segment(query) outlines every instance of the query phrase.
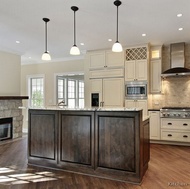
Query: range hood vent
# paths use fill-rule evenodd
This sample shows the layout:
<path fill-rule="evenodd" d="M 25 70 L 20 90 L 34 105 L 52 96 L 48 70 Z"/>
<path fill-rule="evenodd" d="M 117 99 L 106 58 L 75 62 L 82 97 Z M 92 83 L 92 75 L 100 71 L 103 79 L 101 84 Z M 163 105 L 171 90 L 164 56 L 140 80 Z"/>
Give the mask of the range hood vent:
<path fill-rule="evenodd" d="M 190 75 L 190 69 L 186 68 L 185 67 L 185 44 L 183 41 L 182 43 L 178 43 L 172 44 L 170 46 L 170 69 L 169 69 L 165 71 L 160 75 L 163 77 L 170 77 L 181 76 L 185 76 Z"/>

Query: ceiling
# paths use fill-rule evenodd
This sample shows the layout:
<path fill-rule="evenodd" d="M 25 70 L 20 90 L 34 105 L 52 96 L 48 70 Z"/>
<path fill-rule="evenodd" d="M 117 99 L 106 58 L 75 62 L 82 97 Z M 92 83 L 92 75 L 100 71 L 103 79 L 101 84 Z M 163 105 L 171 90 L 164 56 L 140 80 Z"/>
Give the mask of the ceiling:
<path fill-rule="evenodd" d="M 38 63 L 42 63 L 41 57 L 45 49 L 45 25 L 42 18 L 46 17 L 50 19 L 48 26 L 48 49 L 51 55 L 53 62 L 74 59 L 82 58 L 86 51 L 100 49 L 111 49 L 112 45 L 116 39 L 116 8 L 113 4 L 113 0 L 35 0 L 31 1 L 21 0 L 0 0 L 1 4 L 0 9 L 0 50 L 18 54 L 21 55 L 22 64 Z M 147 43 L 154 45 L 168 44 L 178 42 L 190 43 L 190 13 L 189 9 L 190 5 L 190 1 L 186 0 L 121 0 L 122 4 L 119 8 L 119 41 L 124 47 Z M 76 13 L 76 42 L 81 52 L 81 56 L 72 56 L 68 53 L 73 44 L 73 12 L 70 6 L 77 6 L 80 8 Z M 177 13 L 182 13 L 183 17 L 177 17 Z M 114 39 L 110 43 L 108 39 Z M 182 27 L 182 31 L 177 30 Z M 16 43 L 17 39 L 21 43 Z M 145 33 L 145 37 L 141 36 Z M 84 45 L 80 45 L 81 41 Z"/>

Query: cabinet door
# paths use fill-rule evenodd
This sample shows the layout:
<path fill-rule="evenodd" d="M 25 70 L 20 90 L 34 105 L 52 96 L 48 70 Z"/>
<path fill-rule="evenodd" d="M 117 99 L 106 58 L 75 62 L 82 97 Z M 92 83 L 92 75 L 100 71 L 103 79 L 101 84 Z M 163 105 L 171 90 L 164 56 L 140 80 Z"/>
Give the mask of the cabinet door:
<path fill-rule="evenodd" d="M 58 114 L 54 111 L 29 110 L 29 133 L 28 138 L 29 136 L 28 151 L 28 158 L 30 163 L 35 162 L 37 162 L 34 164 L 39 164 L 45 166 L 49 165 L 56 164 L 57 158 L 57 139 L 56 141 L 57 136 L 58 116 Z"/>
<path fill-rule="evenodd" d="M 152 60 L 151 63 L 151 93 L 161 93 L 161 60 Z"/>
<path fill-rule="evenodd" d="M 136 65 L 135 70 L 136 79 L 139 80 L 147 80 L 147 68 L 148 70 L 147 65 L 147 60 L 136 60 L 136 64 L 134 65 Z"/>
<path fill-rule="evenodd" d="M 104 68 L 105 64 L 105 53 L 103 52 L 97 52 L 95 53 L 89 54 L 89 65 L 90 63 L 89 68 L 92 69 L 100 69 Z"/>
<path fill-rule="evenodd" d="M 100 102 L 102 102 L 102 79 L 93 79 L 89 80 L 91 81 L 91 93 L 98 93 L 99 95 L 99 105 L 100 107 Z M 91 97 L 90 98 L 91 100 Z"/>
<path fill-rule="evenodd" d="M 110 68 L 113 67 L 123 67 L 124 65 L 124 51 L 122 52 L 116 52 L 118 53 L 110 51 L 106 51 L 106 67 Z"/>
<path fill-rule="evenodd" d="M 109 79 L 103 79 L 103 96 L 104 106 L 107 107 L 123 107 L 124 91 L 124 82 L 123 78 L 111 78 Z"/>
<path fill-rule="evenodd" d="M 132 108 L 136 107 L 136 102 L 133 100 L 125 100 L 125 107 L 128 108 Z"/>
<path fill-rule="evenodd" d="M 125 81 L 134 81 L 135 79 L 135 61 L 126 61 L 125 64 Z"/>
<path fill-rule="evenodd" d="M 59 128 L 60 136 L 60 148 L 59 161 L 59 165 L 63 167 L 71 167 L 73 168 L 79 166 L 84 168 L 85 167 L 93 167 L 94 165 L 93 157 L 94 152 L 93 148 L 94 144 L 94 137 L 93 139 L 94 133 L 94 112 L 88 111 L 60 111 L 60 130 Z"/>
<path fill-rule="evenodd" d="M 149 113 L 150 119 L 149 117 L 150 127 L 150 139 L 160 140 L 160 112 L 158 111 L 150 111 Z"/>
<path fill-rule="evenodd" d="M 143 110 L 143 117 L 146 117 L 148 114 L 148 109 L 147 100 L 137 100 L 136 103 L 136 107 L 138 108 L 142 108 Z"/>

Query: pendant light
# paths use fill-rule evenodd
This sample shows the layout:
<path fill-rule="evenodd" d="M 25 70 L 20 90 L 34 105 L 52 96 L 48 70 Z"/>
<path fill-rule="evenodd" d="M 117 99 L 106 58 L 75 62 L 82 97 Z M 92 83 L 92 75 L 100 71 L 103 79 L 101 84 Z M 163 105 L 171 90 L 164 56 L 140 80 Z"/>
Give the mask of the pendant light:
<path fill-rule="evenodd" d="M 117 0 L 115 2 L 114 0 L 114 5 L 117 6 L 117 20 L 116 35 L 116 42 L 113 44 L 112 49 L 113 52 L 122 52 L 123 50 L 122 46 L 121 45 L 118 40 L 118 8 L 121 4 L 121 1 Z"/>
<path fill-rule="evenodd" d="M 74 44 L 70 50 L 70 54 L 73 55 L 80 55 L 80 51 L 78 47 L 76 45 L 76 25 L 75 27 L 76 23 L 75 18 L 75 13 L 79 8 L 75 6 L 72 6 L 71 8 L 74 12 Z"/>
<path fill-rule="evenodd" d="M 51 57 L 47 50 L 47 22 L 48 22 L 51 20 L 47 18 L 43 18 L 43 20 L 45 23 L 45 51 L 42 56 L 42 60 L 51 60 Z"/>

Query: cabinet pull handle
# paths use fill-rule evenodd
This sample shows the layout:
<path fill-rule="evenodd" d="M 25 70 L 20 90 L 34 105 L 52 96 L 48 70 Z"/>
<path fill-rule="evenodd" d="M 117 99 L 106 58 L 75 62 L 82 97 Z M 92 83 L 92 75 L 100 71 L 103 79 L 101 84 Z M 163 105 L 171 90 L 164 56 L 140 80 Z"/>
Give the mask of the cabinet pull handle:
<path fill-rule="evenodd" d="M 188 124 L 186 123 L 184 123 L 183 126 L 188 126 Z"/>
<path fill-rule="evenodd" d="M 172 125 L 172 123 L 168 123 L 168 125 Z"/>
<path fill-rule="evenodd" d="M 188 138 L 188 136 L 187 135 L 183 135 L 184 138 Z"/>
<path fill-rule="evenodd" d="M 169 137 L 172 137 L 172 134 L 168 134 Z"/>

